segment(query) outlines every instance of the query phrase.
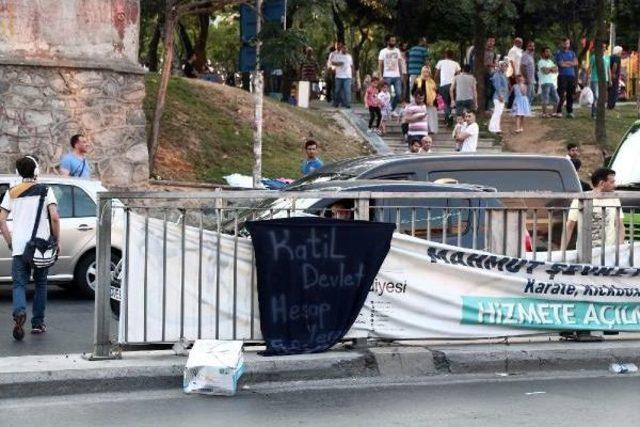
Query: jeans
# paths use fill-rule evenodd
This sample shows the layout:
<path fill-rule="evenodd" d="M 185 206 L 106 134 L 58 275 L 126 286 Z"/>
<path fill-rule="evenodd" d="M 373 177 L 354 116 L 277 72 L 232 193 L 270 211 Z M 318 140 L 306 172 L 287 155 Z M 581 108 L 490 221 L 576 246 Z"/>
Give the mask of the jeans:
<path fill-rule="evenodd" d="M 486 72 L 485 77 L 485 110 L 489 110 L 492 109 L 492 102 L 494 97 L 495 89 L 493 85 L 492 80 L 493 73 Z"/>
<path fill-rule="evenodd" d="M 400 103 L 402 92 L 402 77 L 384 77 L 383 81 L 384 80 L 389 86 L 394 88 L 394 96 L 391 101 L 392 105 L 392 108 L 395 112 L 396 106 Z"/>
<path fill-rule="evenodd" d="M 26 311 L 26 288 L 32 269 L 31 265 L 27 264 L 22 258 L 22 256 L 14 256 L 12 262 L 13 294 L 13 315 Z M 42 323 L 44 319 L 47 295 L 47 282 L 48 268 L 33 268 L 33 277 L 35 285 L 35 294 L 33 302 L 33 307 L 32 326 L 36 326 Z"/>
<path fill-rule="evenodd" d="M 471 99 L 467 100 L 459 100 L 455 102 L 456 108 L 456 114 L 457 116 L 461 116 L 464 111 L 473 111 L 474 109 L 474 101 Z"/>
<path fill-rule="evenodd" d="M 545 83 L 541 85 L 541 101 L 544 106 L 551 104 L 555 106 L 559 101 L 557 92 L 554 83 Z"/>
<path fill-rule="evenodd" d="M 595 118 L 597 110 L 597 105 L 599 94 L 599 82 L 597 81 L 590 81 L 590 87 L 592 91 L 594 96 L 594 100 L 592 105 L 591 112 L 592 117 Z"/>
<path fill-rule="evenodd" d="M 453 122 L 451 114 L 451 99 L 450 92 L 451 84 L 447 84 L 439 87 L 438 92 L 442 97 L 444 102 L 445 108 L 444 112 L 445 118 L 445 122 L 450 126 Z"/>
<path fill-rule="evenodd" d="M 608 96 L 607 105 L 609 109 L 614 109 L 618 99 L 619 83 L 619 79 L 613 79 L 608 91 L 609 92 Z"/>
<path fill-rule="evenodd" d="M 562 112 L 562 107 L 566 98 L 566 110 L 568 114 L 573 114 L 573 97 L 575 90 L 575 76 L 558 75 L 558 90 L 559 100 L 556 111 L 558 114 Z"/>
<path fill-rule="evenodd" d="M 527 94 L 526 94 L 529 100 L 530 105 L 533 106 L 533 101 L 535 96 L 535 92 L 536 86 L 535 82 L 531 82 L 527 84 Z"/>
<path fill-rule="evenodd" d="M 335 81 L 334 94 L 333 103 L 334 107 L 338 107 L 341 103 L 345 108 L 350 108 L 351 96 L 351 87 L 352 79 L 348 78 L 336 78 Z"/>
<path fill-rule="evenodd" d="M 381 117 L 381 111 L 380 107 L 369 107 L 369 115 L 370 115 L 368 128 L 370 129 L 375 128 L 379 128 L 380 127 Z M 373 126 L 373 125 L 375 121 L 375 126 Z"/>

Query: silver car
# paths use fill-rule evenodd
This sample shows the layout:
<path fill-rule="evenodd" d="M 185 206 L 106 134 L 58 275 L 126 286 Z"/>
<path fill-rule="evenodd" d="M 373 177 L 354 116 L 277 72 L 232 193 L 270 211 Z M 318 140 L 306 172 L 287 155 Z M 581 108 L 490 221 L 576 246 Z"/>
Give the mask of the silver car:
<path fill-rule="evenodd" d="M 84 297 L 93 298 L 96 275 L 96 231 L 97 193 L 101 191 L 107 191 L 99 181 L 57 176 L 41 176 L 37 181 L 50 187 L 54 192 L 58 202 L 58 209 L 60 217 L 60 243 L 61 251 L 58 261 L 49 271 L 49 281 L 66 288 L 70 288 L 79 295 Z M 12 283 L 11 273 L 12 255 L 5 242 L 0 240 L 0 283 Z M 112 232 L 112 271 L 121 257 L 121 235 L 115 226 Z M 16 175 L 0 175 L 0 201 L 4 198 L 5 192 L 20 181 Z M 7 222 L 10 229 L 12 222 L 12 218 L 10 214 Z"/>

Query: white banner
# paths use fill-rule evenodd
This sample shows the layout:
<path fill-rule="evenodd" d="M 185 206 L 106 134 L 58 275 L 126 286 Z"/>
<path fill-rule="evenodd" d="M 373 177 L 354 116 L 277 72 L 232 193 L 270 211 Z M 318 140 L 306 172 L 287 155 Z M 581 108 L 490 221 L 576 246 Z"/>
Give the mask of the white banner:
<path fill-rule="evenodd" d="M 566 253 L 568 262 L 546 262 L 508 257 L 439 244 L 395 233 L 389 254 L 372 286 L 364 307 L 347 337 L 370 337 L 404 339 L 431 338 L 468 338 L 522 335 L 552 330 L 605 330 L 640 331 L 640 270 L 636 268 L 617 268 L 575 264 L 575 252 Z M 251 276 L 253 259 L 251 240 L 223 235 L 220 241 L 220 274 L 217 280 L 217 233 L 204 230 L 202 238 L 202 257 L 199 256 L 200 235 L 197 228 L 185 226 L 184 277 L 182 281 L 182 234 L 180 225 L 167 223 L 166 249 L 163 243 L 163 221 L 150 218 L 148 240 L 145 246 L 145 222 L 143 217 L 131 214 L 127 309 L 120 321 L 119 341 L 132 343 L 206 339 L 261 339 L 259 317 L 256 286 Z M 619 254 L 621 266 L 629 263 L 629 245 Z M 635 248 L 635 265 L 640 264 L 640 245 Z M 607 256 L 607 264 L 612 266 L 614 257 L 612 250 Z M 594 264 L 599 262 L 599 252 L 594 250 Z M 538 259 L 546 259 L 546 253 L 538 253 Z M 561 255 L 553 253 L 551 259 L 558 260 Z M 125 315 L 128 332 L 125 337 Z M 202 280 L 198 279 L 201 264 Z"/>

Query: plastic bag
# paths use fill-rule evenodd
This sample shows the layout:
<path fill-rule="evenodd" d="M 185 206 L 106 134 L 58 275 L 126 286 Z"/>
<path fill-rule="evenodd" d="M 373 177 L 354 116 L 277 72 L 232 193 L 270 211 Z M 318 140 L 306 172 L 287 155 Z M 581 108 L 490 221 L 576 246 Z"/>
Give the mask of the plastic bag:
<path fill-rule="evenodd" d="M 584 87 L 580 93 L 579 102 L 580 105 L 584 107 L 589 107 L 593 104 L 594 100 L 594 95 L 590 87 Z"/>
<path fill-rule="evenodd" d="M 239 341 L 197 340 L 191 350 L 184 370 L 183 383 L 183 389 L 185 393 L 231 396 L 236 395 L 238 382 L 244 371 L 244 364 L 242 348 L 243 343 Z"/>

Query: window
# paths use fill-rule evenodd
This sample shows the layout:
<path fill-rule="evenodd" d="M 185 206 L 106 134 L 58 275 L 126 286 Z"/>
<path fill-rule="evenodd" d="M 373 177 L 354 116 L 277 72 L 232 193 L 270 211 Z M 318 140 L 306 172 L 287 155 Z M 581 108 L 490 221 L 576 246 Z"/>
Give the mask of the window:
<path fill-rule="evenodd" d="M 54 184 L 51 187 L 55 195 L 58 202 L 58 211 L 61 218 L 69 218 L 96 217 L 96 204 L 88 195 L 85 191 L 80 188 L 74 186 Z"/>
<path fill-rule="evenodd" d="M 73 190 L 71 186 L 65 185 L 51 185 L 51 189 L 52 189 L 56 197 L 58 204 L 57 208 L 60 218 L 73 218 Z"/>
<path fill-rule="evenodd" d="M 557 171 L 549 170 L 451 170 L 449 171 L 433 171 L 428 174 L 428 181 L 434 181 L 444 178 L 452 178 L 461 183 L 476 184 L 495 188 L 499 191 L 544 191 L 561 192 L 565 191 L 561 176 Z"/>
<path fill-rule="evenodd" d="M 468 199 L 451 200 L 443 199 L 392 199 L 386 201 L 381 218 L 385 221 L 396 224 L 399 232 L 419 237 L 432 239 L 442 236 L 444 228 L 449 237 L 455 236 L 459 233 L 464 234 L 467 230 L 470 213 L 468 208 L 471 204 Z"/>
<path fill-rule="evenodd" d="M 73 190 L 74 212 L 74 217 L 95 217 L 97 213 L 96 210 L 96 204 L 88 195 L 85 191 L 78 187 L 74 187 Z"/>

